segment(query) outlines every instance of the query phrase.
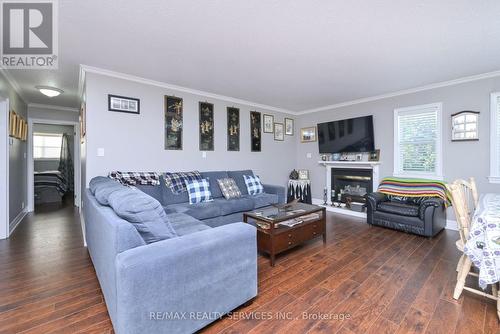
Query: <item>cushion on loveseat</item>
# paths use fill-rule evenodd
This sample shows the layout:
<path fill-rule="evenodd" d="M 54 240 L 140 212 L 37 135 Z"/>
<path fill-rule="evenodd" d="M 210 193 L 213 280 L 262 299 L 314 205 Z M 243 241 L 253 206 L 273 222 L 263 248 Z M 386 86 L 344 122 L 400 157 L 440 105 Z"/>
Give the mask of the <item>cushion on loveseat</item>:
<path fill-rule="evenodd" d="M 233 213 L 248 211 L 252 210 L 254 207 L 254 202 L 252 198 L 246 197 L 239 198 L 227 200 L 223 198 L 218 199 L 214 200 L 215 204 L 219 206 L 222 217 L 223 216 L 229 215 Z"/>
<path fill-rule="evenodd" d="M 150 196 L 145 194 L 139 190 L 127 187 L 123 187 L 123 189 L 112 192 L 108 198 L 109 205 L 119 217 L 131 223 L 137 230 L 147 244 L 176 237 L 177 235 L 160 203 L 155 199 Z"/>
<path fill-rule="evenodd" d="M 400 202 L 395 202 L 385 201 L 387 202 L 382 202 L 377 205 L 377 210 L 383 212 L 397 214 L 403 216 L 414 217 L 418 217 L 419 213 L 419 206 L 417 205 L 408 204 Z"/>
<path fill-rule="evenodd" d="M 217 180 L 227 178 L 229 174 L 225 171 L 210 171 L 208 172 L 202 172 L 200 173 L 203 179 L 208 179 L 208 180 L 210 187 L 211 193 L 213 198 L 219 198 L 223 197 L 223 195 L 218 184 Z"/>
<path fill-rule="evenodd" d="M 253 200 L 254 204 L 254 208 L 259 208 L 279 203 L 278 195 L 277 194 L 273 194 L 261 193 L 262 194 L 252 195 L 246 195 L 242 198 L 249 198 Z"/>
<path fill-rule="evenodd" d="M 243 195 L 247 195 L 248 193 L 246 184 L 243 175 L 248 175 L 253 176 L 254 174 L 252 170 L 242 170 L 238 171 L 228 171 L 228 175 L 229 177 L 234 179 L 236 183 L 242 194 Z"/>
<path fill-rule="evenodd" d="M 168 213 L 184 213 L 193 217 L 196 219 L 202 220 L 217 217 L 221 215 L 221 211 L 219 205 L 216 204 L 214 200 L 210 202 L 206 202 L 194 204 L 185 203 L 175 204 L 164 206 L 165 211 Z"/>

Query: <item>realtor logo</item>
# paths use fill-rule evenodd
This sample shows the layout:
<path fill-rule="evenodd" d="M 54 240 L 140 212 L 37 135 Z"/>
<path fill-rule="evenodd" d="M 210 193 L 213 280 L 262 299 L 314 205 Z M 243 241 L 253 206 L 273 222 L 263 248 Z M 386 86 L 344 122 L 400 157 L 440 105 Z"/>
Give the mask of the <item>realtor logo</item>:
<path fill-rule="evenodd" d="M 1 64 L 3 68 L 24 69 L 56 69 L 58 64 L 57 59 L 58 36 L 57 31 L 57 4 L 56 0 L 39 0 L 23 1 L 1 0 L 1 12 L 0 16 L 2 20 L 1 29 L 2 29 L 1 36 Z"/>

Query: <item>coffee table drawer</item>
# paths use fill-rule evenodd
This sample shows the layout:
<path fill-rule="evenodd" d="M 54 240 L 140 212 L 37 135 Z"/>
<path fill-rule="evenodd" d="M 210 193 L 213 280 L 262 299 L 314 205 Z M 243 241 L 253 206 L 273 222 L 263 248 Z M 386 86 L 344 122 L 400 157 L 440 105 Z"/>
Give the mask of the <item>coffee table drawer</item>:
<path fill-rule="evenodd" d="M 319 221 L 318 222 L 314 222 L 298 227 L 293 228 L 288 231 L 281 233 L 275 236 L 275 251 L 279 252 L 295 246 L 304 242 L 315 238 L 323 234 L 325 230 L 324 222 Z"/>

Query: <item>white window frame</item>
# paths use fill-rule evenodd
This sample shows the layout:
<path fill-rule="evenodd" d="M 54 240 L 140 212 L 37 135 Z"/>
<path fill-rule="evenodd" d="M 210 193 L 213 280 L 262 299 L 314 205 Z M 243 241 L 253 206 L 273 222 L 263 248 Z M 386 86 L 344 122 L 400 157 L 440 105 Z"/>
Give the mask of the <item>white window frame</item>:
<path fill-rule="evenodd" d="M 444 178 L 443 174 L 442 139 L 443 135 L 442 120 L 442 102 L 434 103 L 422 105 L 397 108 L 394 111 L 394 168 L 393 175 L 398 177 L 433 178 L 443 180 Z M 399 144 L 399 129 L 398 118 L 399 114 L 417 112 L 423 109 L 429 109 L 431 108 L 435 108 L 437 113 L 437 127 L 436 150 L 436 168 L 434 173 L 412 171 L 408 172 L 402 171 L 401 166 Z"/>
<path fill-rule="evenodd" d="M 497 129 L 498 119 L 496 118 L 497 108 L 498 108 L 497 103 L 500 96 L 500 92 L 495 92 L 490 94 L 490 175 L 488 179 L 490 183 L 500 183 L 500 167 L 499 169 L 500 158 L 498 155 L 499 150 L 498 149 L 500 144 L 497 140 L 498 136 Z"/>
<path fill-rule="evenodd" d="M 39 132 L 41 133 L 35 133 L 34 132 L 33 137 L 38 136 L 55 137 L 59 137 L 62 138 L 62 134 L 56 133 L 45 133 Z M 45 157 L 34 157 L 34 160 L 39 161 L 53 161 L 61 159 L 58 157 L 47 157 L 43 156 Z M 35 146 L 33 143 L 33 151 L 35 151 Z M 61 144 L 61 149 L 62 147 L 62 142 Z"/>

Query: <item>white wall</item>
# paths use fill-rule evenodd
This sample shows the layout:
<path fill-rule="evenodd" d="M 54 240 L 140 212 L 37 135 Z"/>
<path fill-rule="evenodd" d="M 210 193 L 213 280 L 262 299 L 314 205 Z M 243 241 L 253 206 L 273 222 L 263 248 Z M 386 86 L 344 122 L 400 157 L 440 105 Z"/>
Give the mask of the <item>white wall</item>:
<path fill-rule="evenodd" d="M 250 152 L 250 111 L 256 109 L 245 105 L 233 105 L 240 109 L 241 135 L 239 152 L 228 152 L 226 147 L 227 135 L 226 107 L 234 104 L 201 96 L 174 91 L 154 86 L 99 75 L 87 72 L 86 81 L 86 94 L 87 136 L 82 153 L 82 163 L 86 162 L 86 170 L 82 171 L 87 186 L 90 179 L 98 175 L 104 175 L 113 170 L 148 171 L 179 171 L 198 170 L 202 171 L 219 170 L 253 169 L 262 179 L 264 183 L 285 185 L 290 171 L 296 166 L 296 144 L 295 137 L 285 136 L 285 141 L 274 141 L 272 134 L 262 133 L 262 152 Z M 164 151 L 164 95 L 173 95 L 184 98 L 184 129 L 183 140 L 184 146 L 182 151 Z M 198 147 L 199 142 L 198 127 L 198 101 L 206 101 L 214 104 L 215 123 L 215 151 L 207 152 L 207 157 L 203 159 Z M 140 99 L 140 115 L 122 113 L 108 111 L 108 94 L 128 96 Z M 288 115 L 257 109 L 258 112 L 273 114 L 276 122 L 283 122 Z M 105 157 L 97 157 L 97 148 L 104 148 Z"/>
<path fill-rule="evenodd" d="M 382 177 L 393 175 L 394 152 L 393 133 L 394 129 L 393 114 L 395 108 L 419 105 L 437 102 L 443 102 L 442 118 L 443 132 L 443 174 L 446 181 L 472 176 L 476 178 L 480 192 L 500 192 L 500 184 L 490 184 L 487 179 L 489 175 L 490 93 L 496 91 L 500 91 L 500 77 L 414 93 L 315 113 L 301 115 L 296 123 L 297 130 L 303 127 L 314 126 L 318 123 L 355 117 L 370 115 L 374 115 L 375 146 L 381 150 L 381 165 L 380 172 Z M 312 182 L 312 194 L 314 198 L 322 198 L 325 185 L 325 170 L 317 163 L 319 159 L 318 143 L 301 143 L 297 137 L 297 164 L 299 168 L 309 169 Z M 480 111 L 479 141 L 463 142 L 451 142 L 451 115 L 462 110 Z M 312 159 L 307 159 L 307 153 L 312 153 Z"/>
<path fill-rule="evenodd" d="M 28 117 L 31 119 L 38 119 L 49 120 L 62 121 L 79 122 L 79 114 L 77 110 L 73 111 L 56 109 L 50 106 L 36 106 L 28 105 Z"/>

